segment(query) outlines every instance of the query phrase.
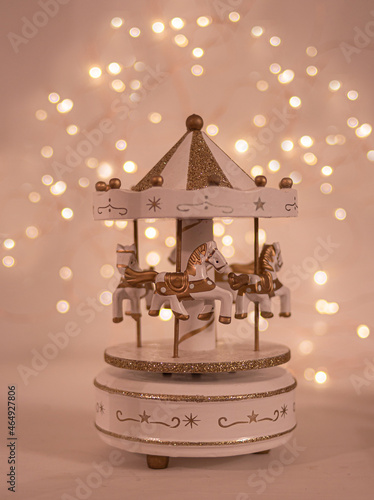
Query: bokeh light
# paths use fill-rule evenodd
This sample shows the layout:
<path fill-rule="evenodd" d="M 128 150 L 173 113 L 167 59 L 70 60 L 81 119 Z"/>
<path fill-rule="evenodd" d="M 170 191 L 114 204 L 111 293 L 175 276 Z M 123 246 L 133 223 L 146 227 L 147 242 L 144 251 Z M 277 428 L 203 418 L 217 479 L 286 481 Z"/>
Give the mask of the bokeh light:
<path fill-rule="evenodd" d="M 61 214 L 64 219 L 68 220 L 72 219 L 74 214 L 72 209 L 67 207 L 61 210 Z"/>
<path fill-rule="evenodd" d="M 343 208 L 339 208 L 335 210 L 335 218 L 340 221 L 345 219 L 347 215 L 345 210 Z"/>
<path fill-rule="evenodd" d="M 134 38 L 136 38 L 140 36 L 141 32 L 139 28 L 137 27 L 132 27 L 129 31 L 130 36 Z"/>
<path fill-rule="evenodd" d="M 326 372 L 322 371 L 318 371 L 317 373 L 316 371 L 315 378 L 314 376 L 316 382 L 319 384 L 324 384 L 327 380 L 327 376 Z"/>
<path fill-rule="evenodd" d="M 363 339 L 367 338 L 370 334 L 370 330 L 368 326 L 363 324 L 358 326 L 356 331 L 358 336 Z"/>
<path fill-rule="evenodd" d="M 320 285 L 324 285 L 327 281 L 327 276 L 326 272 L 322 271 L 316 271 L 314 275 L 314 280 L 316 284 Z"/>
<path fill-rule="evenodd" d="M 36 239 L 39 235 L 39 231 L 37 227 L 33 226 L 28 226 L 25 232 L 27 237 L 31 239 Z"/>
<path fill-rule="evenodd" d="M 170 26 L 175 30 L 179 30 L 183 28 L 185 23 L 184 22 L 181 18 L 177 17 L 174 17 L 170 22 Z"/>
<path fill-rule="evenodd" d="M 157 112 L 153 112 L 148 115 L 148 118 L 150 122 L 156 124 L 160 123 L 162 119 L 162 115 L 161 114 Z"/>
<path fill-rule="evenodd" d="M 206 27 L 210 25 L 212 21 L 212 19 L 208 16 L 201 16 L 197 19 L 196 23 L 197 21 L 198 26 L 202 27 Z"/>
<path fill-rule="evenodd" d="M 206 127 L 206 131 L 208 135 L 212 136 L 216 136 L 218 134 L 219 130 L 218 126 L 213 124 L 210 124 Z"/>
<path fill-rule="evenodd" d="M 56 308 L 59 313 L 64 314 L 68 312 L 70 308 L 70 305 L 68 301 L 64 300 L 59 300 L 56 305 Z"/>
<path fill-rule="evenodd" d="M 62 266 L 59 271 L 59 275 L 63 280 L 67 281 L 71 279 L 73 275 L 72 271 L 69 267 L 65 266 Z"/>
<path fill-rule="evenodd" d="M 153 251 L 150 251 L 146 256 L 146 261 L 148 265 L 154 267 L 158 265 L 160 261 L 160 256 L 157 252 Z"/>
<path fill-rule="evenodd" d="M 153 32 L 154 32 L 158 34 L 163 32 L 165 28 L 165 25 L 160 21 L 156 21 L 158 22 L 153 23 L 152 28 Z"/>
<path fill-rule="evenodd" d="M 260 37 L 264 32 L 263 28 L 259 26 L 254 26 L 251 30 L 251 35 L 256 38 Z"/>
<path fill-rule="evenodd" d="M 187 46 L 189 42 L 187 38 L 187 37 L 182 34 L 179 34 L 175 36 L 174 39 L 175 44 L 179 46 L 180 47 L 185 47 Z"/>
<path fill-rule="evenodd" d="M 8 268 L 13 267 L 15 264 L 15 259 L 11 256 L 4 256 L 2 260 L 3 265 Z"/>
<path fill-rule="evenodd" d="M 100 67 L 96 66 L 89 68 L 89 76 L 94 79 L 95 79 L 99 78 L 102 74 L 102 71 Z"/>
<path fill-rule="evenodd" d="M 191 73 L 195 76 L 201 76 L 203 74 L 204 70 L 204 68 L 200 65 L 193 65 L 191 69 Z"/>
<path fill-rule="evenodd" d="M 123 165 L 123 170 L 127 173 L 133 173 L 137 171 L 137 165 L 135 162 L 128 160 L 130 161 L 126 161 Z"/>
<path fill-rule="evenodd" d="M 123 24 L 123 19 L 119 17 L 115 17 L 111 20 L 111 24 L 112 28 L 116 29 L 120 28 Z"/>

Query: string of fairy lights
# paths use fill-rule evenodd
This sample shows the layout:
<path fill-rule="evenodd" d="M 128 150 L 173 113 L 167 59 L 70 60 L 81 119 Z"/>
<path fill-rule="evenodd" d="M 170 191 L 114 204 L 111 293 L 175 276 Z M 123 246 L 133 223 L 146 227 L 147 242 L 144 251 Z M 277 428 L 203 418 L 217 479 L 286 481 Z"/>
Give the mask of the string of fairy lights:
<path fill-rule="evenodd" d="M 355 116 L 346 116 L 347 133 L 328 134 L 324 137 L 317 136 L 288 134 L 286 126 L 278 145 L 282 154 L 297 151 L 301 159 L 300 169 L 287 173 L 296 185 L 303 182 L 303 167 L 320 165 L 314 146 L 324 144 L 328 147 L 343 146 L 347 140 L 346 135 L 353 131 L 355 140 L 361 141 L 370 136 L 373 127 L 368 123 L 362 122 Z M 200 78 L 206 74 L 203 62 L 210 52 L 199 46 L 193 46 L 193 42 L 182 32 L 188 23 L 181 17 L 175 17 L 169 20 L 156 20 L 145 28 L 130 25 L 122 17 L 114 17 L 110 22 L 110 29 L 121 30 L 133 39 L 141 38 L 144 34 L 155 36 L 167 36 L 177 47 L 190 51 L 190 72 L 193 77 Z M 112 91 L 119 94 L 130 88 L 129 100 L 135 103 L 140 101 L 139 92 L 142 86 L 141 76 L 146 64 L 134 57 L 129 61 L 108 61 L 107 66 L 93 65 L 88 69 L 88 77 L 104 84 Z M 319 74 L 317 48 L 309 45 L 305 50 L 306 59 L 305 74 L 296 76 L 295 71 L 288 67 L 282 68 L 278 62 L 271 62 L 267 67 L 268 79 L 263 77 L 255 82 L 255 92 L 264 93 L 276 85 L 292 87 L 292 82 L 305 79 L 317 79 Z M 161 235 L 155 219 L 147 219 L 145 223 L 144 238 L 157 241 L 159 247 L 163 245 L 163 251 L 153 250 L 147 253 L 145 259 L 149 266 L 157 266 L 160 262 L 162 253 L 170 253 L 176 244 L 175 236 L 169 234 Z M 84 161 L 88 172 L 77 180 L 79 188 L 86 189 L 98 179 L 108 179 L 114 175 L 115 169 L 109 158 L 101 159 L 89 155 Z M 36 110 L 35 117 L 38 121 L 48 123 L 48 118 L 56 114 L 68 116 L 74 106 L 74 100 L 50 91 L 45 108 Z M 226 259 L 232 258 L 235 253 L 234 238 L 230 232 L 231 218 L 214 221 L 213 232 Z M 282 39 L 274 34 L 269 35 L 264 26 L 251 26 L 250 38 L 257 43 L 269 44 L 276 51 L 282 46 Z M 253 164 L 249 170 L 252 177 L 266 173 L 273 174 L 284 168 L 280 156 L 274 155 L 275 146 L 272 150 L 273 157 L 268 159 L 265 164 Z M 56 181 L 49 172 L 41 176 L 40 183 L 48 188 L 51 196 L 62 197 L 72 186 L 61 180 Z M 325 90 L 353 102 L 359 99 L 358 91 L 344 86 L 340 80 L 331 80 Z M 322 195 L 329 195 L 333 190 L 334 165 L 321 165 L 320 169 L 321 181 L 319 188 Z M 2 242 L 6 254 L 2 259 L 3 266 L 10 269 L 17 264 L 11 252 L 17 242 L 14 236 L 10 235 Z M 333 315 L 339 311 L 339 304 L 321 298 L 315 303 L 316 312 L 321 315 Z M 328 374 L 323 370 L 306 368 L 304 378 L 322 385 L 328 380 Z M 252 147 L 250 137 L 238 137 L 231 147 L 239 155 L 245 155 Z M 265 113 L 254 115 L 251 119 L 253 126 L 260 132 L 265 130 L 269 123 L 269 116 Z M 300 95 L 292 95 L 288 99 L 288 106 L 295 111 L 302 110 L 304 97 Z M 328 273 L 320 268 L 313 275 L 314 283 L 322 288 L 328 281 Z M 138 165 L 132 158 L 123 162 L 122 169 L 126 175 L 131 175 L 138 171 Z M 200 30 L 215 24 L 211 16 L 201 16 L 193 21 Z M 47 160 L 54 159 L 55 151 L 51 145 L 45 144 L 40 149 L 40 156 Z M 99 270 L 103 279 L 111 279 L 116 269 L 110 264 L 103 264 Z M 69 137 L 79 136 L 81 131 L 78 123 L 68 123 L 64 128 Z M 71 221 L 75 218 L 73 208 L 65 205 L 60 211 L 61 220 Z M 117 137 L 113 142 L 114 149 L 123 153 L 129 144 L 125 137 Z M 104 221 L 104 226 L 122 231 L 128 226 L 127 221 Z M 66 264 L 59 271 L 59 277 L 65 281 L 73 280 L 73 270 Z M 41 203 L 43 197 L 36 186 L 27 196 L 31 204 Z M 298 348 L 302 354 L 309 354 L 314 348 L 313 341 L 303 339 Z M 37 239 L 42 230 L 35 225 L 26 228 L 25 234 L 28 239 Z M 219 135 L 219 122 L 206 124 L 205 131 L 211 137 Z M 162 122 L 163 116 L 159 111 L 153 110 L 148 115 L 149 122 L 156 125 Z M 69 300 L 61 299 L 56 304 L 57 311 L 65 315 L 70 309 Z M 225 23 L 240 23 L 241 13 L 233 11 L 227 13 Z M 336 207 L 334 214 L 335 219 L 343 222 L 348 215 L 344 207 Z M 356 329 L 359 338 L 364 339 L 370 335 L 369 326 L 361 324 Z M 101 303 L 108 306 L 112 301 L 112 293 L 104 289 L 99 298 Z M 139 78 L 126 79 L 124 71 L 130 67 L 140 74 Z M 160 315 L 161 321 L 169 321 L 172 317 L 171 310 L 163 309 Z M 260 331 L 265 331 L 268 327 L 267 319 L 260 318 Z M 266 232 L 261 228 L 259 234 L 260 246 L 266 241 Z M 374 150 L 367 148 L 367 160 L 374 163 Z M 247 243 L 252 244 L 254 234 L 247 232 L 244 237 Z M 252 311 L 247 319 L 253 324 L 255 315 Z M 275 51 L 273 61 L 279 53 Z M 163 236 L 164 244 L 160 242 Z"/>

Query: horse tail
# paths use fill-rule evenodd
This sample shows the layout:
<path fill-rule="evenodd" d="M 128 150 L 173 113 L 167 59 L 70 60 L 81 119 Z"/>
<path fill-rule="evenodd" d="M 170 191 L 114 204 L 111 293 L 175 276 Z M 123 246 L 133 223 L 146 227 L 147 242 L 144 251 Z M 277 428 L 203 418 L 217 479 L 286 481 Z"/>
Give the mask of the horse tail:
<path fill-rule="evenodd" d="M 154 283 L 157 275 L 158 275 L 158 272 L 150 270 L 146 271 L 136 271 L 130 268 L 127 268 L 125 274 L 126 279 L 130 286 L 134 286 L 147 283 L 152 282 Z"/>

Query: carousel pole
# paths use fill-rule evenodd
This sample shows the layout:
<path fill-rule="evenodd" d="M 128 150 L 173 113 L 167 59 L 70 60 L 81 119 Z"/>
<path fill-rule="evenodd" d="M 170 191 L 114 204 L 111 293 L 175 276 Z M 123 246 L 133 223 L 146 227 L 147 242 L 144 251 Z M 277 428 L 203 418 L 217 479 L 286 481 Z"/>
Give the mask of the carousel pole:
<path fill-rule="evenodd" d="M 182 232 L 182 220 L 177 218 L 176 237 L 177 235 L 176 242 L 176 272 L 181 272 L 181 266 Z M 175 316 L 174 321 L 174 337 L 173 358 L 179 358 L 178 350 L 179 352 L 179 320 Z"/>
<path fill-rule="evenodd" d="M 133 235 L 136 252 L 136 257 L 138 264 L 139 262 L 139 253 L 138 232 L 138 223 L 137 219 L 133 219 Z M 137 347 L 141 347 L 142 346 L 141 339 L 141 321 L 140 317 L 136 317 L 136 327 L 137 343 Z"/>
<path fill-rule="evenodd" d="M 254 274 L 257 275 L 259 274 L 259 220 L 256 216 L 254 219 Z M 259 352 L 259 303 L 255 301 L 254 318 L 254 350 Z"/>

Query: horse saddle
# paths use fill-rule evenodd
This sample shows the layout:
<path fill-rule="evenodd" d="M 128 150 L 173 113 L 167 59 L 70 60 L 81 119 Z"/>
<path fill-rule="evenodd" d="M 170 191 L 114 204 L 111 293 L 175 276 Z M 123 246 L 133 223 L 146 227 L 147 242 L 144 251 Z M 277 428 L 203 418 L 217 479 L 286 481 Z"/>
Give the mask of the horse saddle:
<path fill-rule="evenodd" d="M 174 272 L 172 273 L 166 273 L 164 279 L 167 286 L 170 290 L 176 294 L 180 294 L 186 292 L 188 288 L 188 276 L 186 272 Z"/>

